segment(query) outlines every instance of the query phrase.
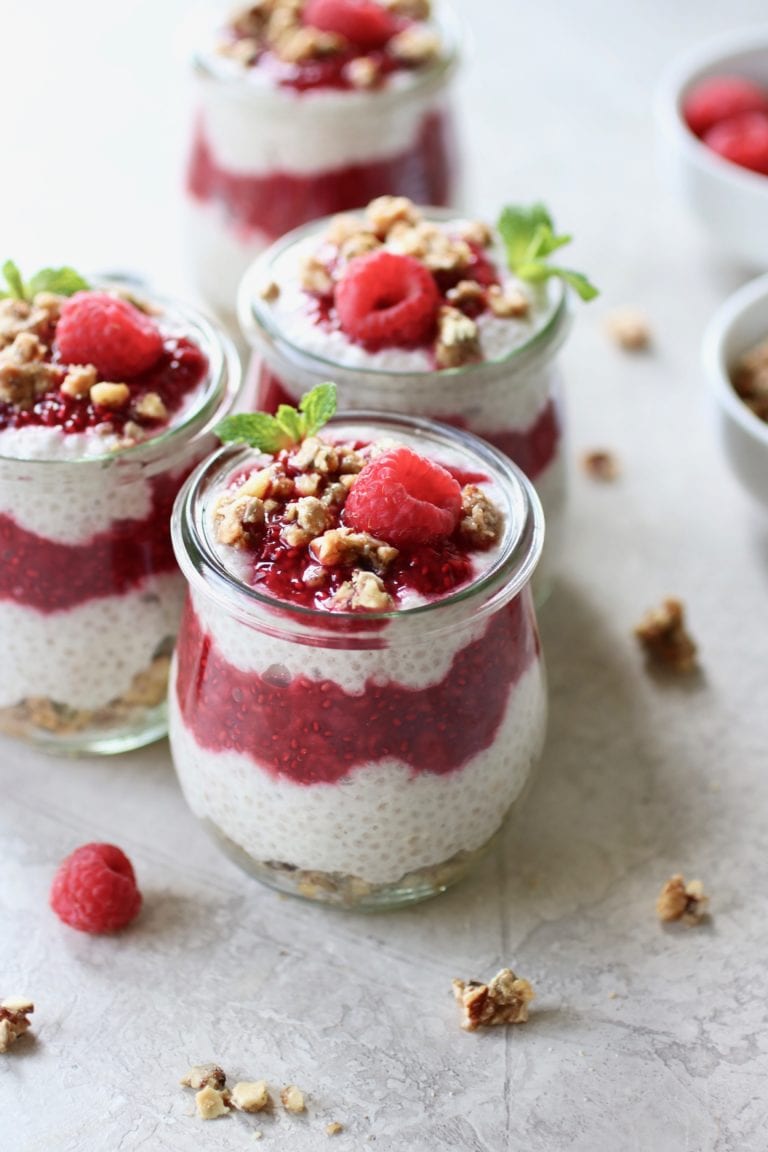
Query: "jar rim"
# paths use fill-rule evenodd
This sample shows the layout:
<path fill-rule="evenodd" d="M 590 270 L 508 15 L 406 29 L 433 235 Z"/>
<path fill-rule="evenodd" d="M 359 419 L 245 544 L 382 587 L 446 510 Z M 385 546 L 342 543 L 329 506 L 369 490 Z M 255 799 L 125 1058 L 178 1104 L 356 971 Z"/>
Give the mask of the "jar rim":
<path fill-rule="evenodd" d="M 100 453 L 70 457 L 58 457 L 0 454 L 0 463 L 6 466 L 17 464 L 54 468 L 71 467 L 87 470 L 88 466 L 101 469 L 116 462 L 144 465 L 161 460 L 166 463 L 179 444 L 189 444 L 190 432 L 195 440 L 209 432 L 223 409 L 233 402 L 241 386 L 241 368 L 239 355 L 231 338 L 201 311 L 171 298 L 141 290 L 142 300 L 161 309 L 163 313 L 180 321 L 185 333 L 191 337 L 206 357 L 208 365 L 206 385 L 199 399 L 184 417 L 158 434 L 133 445 Z M 136 285 L 111 280 L 94 282 L 98 288 L 135 292 Z"/>
<path fill-rule="evenodd" d="M 451 368 L 414 370 L 410 369 L 391 369 L 366 365 L 351 365 L 317 354 L 286 338 L 279 325 L 271 320 L 266 301 L 261 296 L 259 291 L 269 280 L 269 268 L 290 248 L 315 233 L 320 234 L 339 213 L 335 213 L 304 224 L 287 233 L 271 245 L 253 261 L 242 277 L 238 291 L 237 310 L 240 327 L 251 348 L 256 348 L 258 340 L 263 337 L 288 354 L 332 375 L 338 372 L 353 373 L 356 378 L 384 380 L 395 382 L 407 380 L 409 388 L 419 388 L 426 380 L 433 383 L 436 377 L 442 379 L 469 378 L 469 388 L 473 377 L 493 369 L 523 367 L 543 353 L 549 358 L 563 345 L 570 326 L 570 312 L 566 285 L 560 280 L 551 281 L 548 288 L 554 297 L 546 321 L 530 337 L 502 356 Z M 430 206 L 418 206 L 428 220 L 446 221 L 460 218 L 455 209 Z"/>
<path fill-rule="evenodd" d="M 245 613 L 265 610 L 294 623 L 326 624 L 328 633 L 358 640 L 366 635 L 365 624 L 372 624 L 371 634 L 381 638 L 380 625 L 395 620 L 434 619 L 440 608 L 444 619 L 446 608 L 485 598 L 478 611 L 478 617 L 493 612 L 520 593 L 529 582 L 541 556 L 544 537 L 544 515 L 533 485 L 515 464 L 495 448 L 473 434 L 432 420 L 372 410 L 339 411 L 327 428 L 374 427 L 385 435 L 403 432 L 418 440 L 465 451 L 477 462 L 487 466 L 492 479 L 501 485 L 508 500 L 506 537 L 503 549 L 485 572 L 448 595 L 427 603 L 383 612 L 333 611 L 296 604 L 268 595 L 238 579 L 221 561 L 205 529 L 205 495 L 225 473 L 234 471 L 237 459 L 245 459 L 252 450 L 239 446 L 225 445 L 195 469 L 178 495 L 172 513 L 171 532 L 177 560 L 190 586 L 203 589 L 231 613 L 233 593 Z M 351 622 L 357 626 L 349 632 Z"/>

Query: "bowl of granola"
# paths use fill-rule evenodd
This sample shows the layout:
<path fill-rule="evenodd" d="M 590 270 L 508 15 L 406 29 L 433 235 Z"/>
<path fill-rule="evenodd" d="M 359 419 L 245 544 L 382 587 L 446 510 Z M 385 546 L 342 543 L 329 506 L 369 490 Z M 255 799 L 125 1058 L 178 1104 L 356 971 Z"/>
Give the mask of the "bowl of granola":
<path fill-rule="evenodd" d="M 735 474 L 746 490 L 768 510 L 768 273 L 745 285 L 725 301 L 711 320 L 705 335 L 703 350 L 704 365 L 715 399 L 719 434 L 727 458 Z"/>

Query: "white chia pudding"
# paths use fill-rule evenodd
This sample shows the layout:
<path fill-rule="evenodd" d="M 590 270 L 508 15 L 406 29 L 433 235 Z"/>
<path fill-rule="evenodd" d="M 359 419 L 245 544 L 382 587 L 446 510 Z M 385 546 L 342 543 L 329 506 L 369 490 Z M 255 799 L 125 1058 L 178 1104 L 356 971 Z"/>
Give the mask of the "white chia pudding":
<path fill-rule="evenodd" d="M 188 803 L 236 860 L 269 884 L 304 896 L 359 907 L 401 903 L 431 895 L 459 878 L 487 845 L 522 792 L 543 743 L 546 709 L 544 678 L 529 582 L 541 548 L 541 512 L 529 484 L 499 454 L 468 435 L 418 420 L 341 418 L 316 435 L 273 456 L 229 450 L 198 470 L 179 498 L 174 515 L 174 544 L 190 588 L 171 685 L 170 730 L 173 758 Z"/>
<path fill-rule="evenodd" d="M 239 380 L 230 348 L 204 319 L 159 301 L 136 301 L 116 289 L 94 290 L 83 287 L 70 297 L 54 291 L 0 299 L 0 546 L 4 559 L 0 579 L 0 730 L 55 750 L 118 751 L 156 738 L 164 732 L 167 671 L 183 599 L 183 585 L 170 544 L 169 518 L 176 493 L 190 471 L 211 448 L 210 425 L 228 406 Z"/>

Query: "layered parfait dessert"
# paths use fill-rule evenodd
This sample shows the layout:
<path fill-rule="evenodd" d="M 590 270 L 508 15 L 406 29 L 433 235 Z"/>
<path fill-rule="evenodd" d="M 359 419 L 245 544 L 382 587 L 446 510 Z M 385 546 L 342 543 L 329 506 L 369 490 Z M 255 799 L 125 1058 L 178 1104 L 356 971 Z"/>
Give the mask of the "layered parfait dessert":
<path fill-rule="evenodd" d="M 588 298 L 595 290 L 580 274 L 551 265 L 547 257 L 568 238 L 556 236 L 548 213 L 540 206 L 505 209 L 496 230 L 483 222 L 418 208 L 409 198 L 385 196 L 373 200 L 364 211 L 317 222 L 286 237 L 255 262 L 240 287 L 240 323 L 255 352 L 249 391 L 256 393 L 256 405 L 271 411 L 326 377 L 334 377 L 343 408 L 375 408 L 429 417 L 469 430 L 488 440 L 516 462 L 535 483 L 547 517 L 549 562 L 557 545 L 566 492 L 560 377 L 556 356 L 569 328 L 564 281 Z"/>
<path fill-rule="evenodd" d="M 168 665 L 185 586 L 175 562 L 168 529 L 172 504 L 181 483 L 212 446 L 210 428 L 228 408 L 240 377 L 230 345 L 202 317 L 156 300 L 137 300 L 115 289 L 92 289 L 71 270 L 48 270 L 24 284 L 13 264 L 4 266 L 9 288 L 0 299 L 0 616 L 0 730 L 60 750 L 112 751 L 138 745 L 163 733 Z"/>
<path fill-rule="evenodd" d="M 383 192 L 407 195 L 420 202 L 444 206 L 453 202 L 457 171 L 448 89 L 455 65 L 454 39 L 446 22 L 434 19 L 429 0 L 262 0 L 233 12 L 226 6 L 217 25 L 196 30 L 193 56 L 197 87 L 197 109 L 186 180 L 190 261 L 201 293 L 220 310 L 233 312 L 238 281 L 255 254 L 286 232 L 307 221 L 361 205 Z"/>
<path fill-rule="evenodd" d="M 489 842 L 519 797 L 543 742 L 546 702 L 542 663 L 529 582 L 541 548 L 543 523 L 536 495 L 521 473 L 496 451 L 470 435 L 428 422 L 369 413 L 339 418 L 318 433 L 311 404 L 298 414 L 286 405 L 278 415 L 282 432 L 265 439 L 263 417 L 253 438 L 237 416 L 225 432 L 259 447 L 225 449 L 195 473 L 176 503 L 173 531 L 177 557 L 190 583 L 170 695 L 170 733 L 173 756 L 186 799 L 231 856 L 270 885 L 311 898 L 363 908 L 402 903 L 432 895 L 460 877 Z"/>

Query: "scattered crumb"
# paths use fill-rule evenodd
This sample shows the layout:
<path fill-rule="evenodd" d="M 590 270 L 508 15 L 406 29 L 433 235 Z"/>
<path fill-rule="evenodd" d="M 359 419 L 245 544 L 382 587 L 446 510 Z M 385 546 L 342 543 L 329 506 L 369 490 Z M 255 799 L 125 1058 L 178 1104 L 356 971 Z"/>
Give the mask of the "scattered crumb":
<path fill-rule="evenodd" d="M 300 1089 L 295 1085 L 288 1085 L 281 1090 L 280 1097 L 282 1104 L 286 1111 L 296 1114 L 301 1113 L 305 1110 L 305 1103 L 304 1096 Z"/>
<path fill-rule="evenodd" d="M 614 991 L 612 991 L 608 993 L 608 998 L 612 1000 L 614 1000 L 618 998 L 618 993 Z"/>
<path fill-rule="evenodd" d="M 462 1027 L 471 1031 L 483 1026 L 524 1023 L 528 1018 L 528 1005 L 535 995 L 532 985 L 526 980 L 517 977 L 511 969 L 505 967 L 487 984 L 476 981 L 465 982 L 457 979 L 453 981 L 454 996 L 463 1009 Z"/>
<path fill-rule="evenodd" d="M 231 1091 L 231 1104 L 237 1109 L 244 1112 L 253 1113 L 260 1112 L 271 1105 L 271 1099 L 267 1084 L 264 1080 L 253 1082 L 238 1082 Z"/>
<path fill-rule="evenodd" d="M 258 1140 L 262 1139 L 263 1135 L 264 1134 L 260 1131 L 258 1130 L 252 1133 L 252 1139 L 254 1140 Z"/>
<path fill-rule="evenodd" d="M 688 674 L 696 670 L 696 646 L 685 627 L 684 616 L 684 608 L 682 602 L 673 598 L 667 598 L 660 607 L 650 610 L 635 628 L 635 634 L 643 647 L 650 662 L 655 666 L 662 667 L 675 673 Z"/>
<path fill-rule="evenodd" d="M 675 874 L 666 881 L 658 897 L 656 906 L 659 919 L 664 923 L 680 921 L 693 925 L 699 924 L 705 916 L 709 898 L 704 892 L 702 883 L 696 879 L 687 884 L 681 874 Z"/>
<path fill-rule="evenodd" d="M 209 1084 L 196 1093 L 195 1100 L 198 1115 L 204 1120 L 211 1120 L 229 1114 L 229 1093 L 225 1091 L 220 1091 Z"/>
<path fill-rule="evenodd" d="M 620 308 L 609 313 L 605 321 L 605 326 L 608 336 L 622 349 L 628 351 L 639 351 L 647 349 L 651 342 L 651 329 L 647 318 L 643 312 L 633 308 Z"/>
<path fill-rule="evenodd" d="M 619 476 L 620 470 L 617 457 L 612 452 L 602 449 L 587 451 L 582 458 L 582 465 L 585 472 L 593 479 L 605 482 L 613 481 Z"/>
<path fill-rule="evenodd" d="M 34 1003 L 28 998 L 20 997 L 4 998 L 0 1003 L 0 1053 L 6 1053 L 17 1039 L 29 1030 L 30 1022 L 28 1018 L 34 1011 Z"/>
<path fill-rule="evenodd" d="M 218 1090 L 223 1089 L 226 1083 L 226 1076 L 221 1067 L 214 1063 L 208 1063 L 191 1067 L 185 1075 L 179 1082 L 182 1086 L 190 1087 L 197 1090 L 210 1086 Z"/>
<path fill-rule="evenodd" d="M 334 1121 L 327 1124 L 325 1129 L 328 1136 L 333 1136 L 338 1134 L 343 1131 L 343 1125 L 338 1122 Z"/>

